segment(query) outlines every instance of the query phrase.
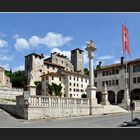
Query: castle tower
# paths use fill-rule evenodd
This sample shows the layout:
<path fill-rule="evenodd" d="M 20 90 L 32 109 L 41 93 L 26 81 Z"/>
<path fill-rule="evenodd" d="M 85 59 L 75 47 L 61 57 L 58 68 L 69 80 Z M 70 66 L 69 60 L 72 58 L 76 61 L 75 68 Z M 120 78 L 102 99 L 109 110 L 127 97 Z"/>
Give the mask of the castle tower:
<path fill-rule="evenodd" d="M 35 53 L 31 53 L 33 54 L 30 54 L 26 56 L 25 57 L 25 76 L 27 77 L 27 81 L 29 85 L 30 78 L 30 74 L 32 70 L 33 75 L 33 79 L 34 83 L 36 81 L 41 81 L 41 77 L 40 77 L 43 73 L 43 58 L 44 58 L 43 54 L 40 55 Z"/>
<path fill-rule="evenodd" d="M 82 75 L 84 72 L 84 57 L 83 52 L 85 51 L 78 49 L 80 48 L 77 48 L 71 51 L 71 63 L 72 63 L 74 67 L 74 71 L 81 71 Z"/>

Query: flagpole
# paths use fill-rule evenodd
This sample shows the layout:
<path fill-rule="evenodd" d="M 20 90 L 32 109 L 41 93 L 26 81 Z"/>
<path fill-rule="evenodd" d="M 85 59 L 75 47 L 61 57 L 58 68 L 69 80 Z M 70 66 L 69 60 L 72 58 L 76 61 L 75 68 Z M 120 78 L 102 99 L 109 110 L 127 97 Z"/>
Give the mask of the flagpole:
<path fill-rule="evenodd" d="M 123 41 L 122 39 L 123 43 L 123 56 L 125 60 L 125 66 L 124 64 L 125 68 L 124 73 L 125 71 L 124 80 L 125 84 L 124 93 L 124 99 L 122 101 L 121 106 L 127 109 L 129 108 L 130 101 L 129 94 L 128 86 L 127 73 L 127 58 L 126 51 L 129 51 L 125 49 L 128 49 L 126 45 L 126 37 L 127 37 L 128 40 L 128 35 L 126 36 L 126 29 L 124 32 L 124 28 L 123 26 L 122 33 L 122 37 Z"/>

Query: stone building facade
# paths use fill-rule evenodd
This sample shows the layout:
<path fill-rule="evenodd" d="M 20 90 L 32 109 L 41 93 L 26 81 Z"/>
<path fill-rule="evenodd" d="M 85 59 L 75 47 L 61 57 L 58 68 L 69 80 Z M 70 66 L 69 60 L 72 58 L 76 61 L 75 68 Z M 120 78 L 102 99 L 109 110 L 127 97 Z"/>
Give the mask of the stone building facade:
<path fill-rule="evenodd" d="M 42 75 L 42 91 L 43 95 L 48 95 L 48 84 L 52 85 L 52 83 L 54 83 L 58 85 L 61 84 L 62 88 L 62 94 L 66 97 L 81 98 L 82 94 L 86 94 L 86 90 L 89 80 L 88 81 L 88 76 L 82 75 L 84 74 L 80 74 L 77 72 L 73 72 L 64 70 L 60 69 L 62 70 L 58 70 L 56 73 L 52 72 L 44 75 Z"/>
<path fill-rule="evenodd" d="M 33 77 L 33 81 L 41 81 L 41 75 L 46 74 L 50 72 L 56 72 L 60 69 L 65 69 L 63 70 L 74 72 L 75 69 L 79 70 L 78 67 L 80 67 L 80 69 L 83 73 L 83 64 L 81 63 L 84 63 L 83 58 L 83 52 L 80 56 L 78 52 L 76 55 L 72 56 L 75 60 L 79 61 L 78 56 L 82 61 L 80 63 L 76 63 L 76 65 L 72 65 L 74 64 L 65 56 L 59 53 L 55 52 L 50 54 L 52 55 L 49 58 L 45 59 L 44 58 L 43 54 L 40 55 L 40 54 L 33 53 L 25 56 L 25 74 L 28 80 L 28 84 L 30 80 L 30 74 L 32 70 L 34 76 Z M 82 52 L 82 51 L 83 50 L 77 49 L 78 50 Z M 72 52 L 71 54 L 73 54 Z M 76 66 L 77 65 L 79 66 Z"/>
<path fill-rule="evenodd" d="M 83 56 L 84 51 L 78 48 L 71 51 L 71 63 L 72 63 L 74 67 L 74 71 L 80 71 L 83 75 L 84 71 L 84 54 Z"/>
<path fill-rule="evenodd" d="M 100 62 L 95 71 L 95 85 L 97 88 L 97 92 L 96 97 L 98 98 L 98 102 L 102 101 L 101 100 L 101 92 L 103 91 L 103 87 L 105 83 L 106 83 L 108 87 L 109 97 L 108 97 L 110 102 L 113 104 L 117 104 L 121 103 L 124 95 L 124 91 L 126 82 L 127 82 L 129 88 L 129 92 L 130 96 L 133 100 L 140 100 L 140 59 L 138 59 L 132 60 L 127 62 L 127 74 L 126 71 L 126 64 L 123 57 L 121 57 L 121 59 L 120 63 L 106 66 L 101 66 L 101 62 Z"/>
<path fill-rule="evenodd" d="M 6 87 L 11 88 L 12 84 L 11 85 L 10 78 L 9 77 L 5 75 L 5 69 L 1 67 L 0 68 L 0 87 Z"/>

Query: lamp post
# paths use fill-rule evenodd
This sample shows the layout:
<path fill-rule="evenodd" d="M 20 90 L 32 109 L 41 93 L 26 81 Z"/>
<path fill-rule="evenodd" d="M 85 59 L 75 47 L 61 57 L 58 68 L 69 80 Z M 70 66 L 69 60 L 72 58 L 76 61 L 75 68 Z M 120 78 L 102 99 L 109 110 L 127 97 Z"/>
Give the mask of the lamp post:
<path fill-rule="evenodd" d="M 93 65 L 94 67 L 93 62 L 94 54 L 93 54 L 96 49 L 94 42 L 91 40 L 87 43 L 87 47 L 84 49 L 88 52 L 89 64 L 89 84 L 87 88 L 87 97 L 90 98 L 90 102 L 91 106 L 93 106 L 97 104 L 96 93 L 96 87 L 94 85 L 94 70 Z"/>

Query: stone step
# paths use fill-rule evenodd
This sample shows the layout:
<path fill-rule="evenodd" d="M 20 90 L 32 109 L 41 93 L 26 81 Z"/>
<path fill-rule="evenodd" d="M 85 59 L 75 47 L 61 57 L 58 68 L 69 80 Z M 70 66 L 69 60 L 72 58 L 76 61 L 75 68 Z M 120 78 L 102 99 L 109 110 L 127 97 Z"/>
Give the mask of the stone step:
<path fill-rule="evenodd" d="M 128 112 L 128 111 L 117 105 L 108 105 L 104 106 L 104 113 L 112 113 L 110 114 L 117 113 L 123 113 Z"/>

